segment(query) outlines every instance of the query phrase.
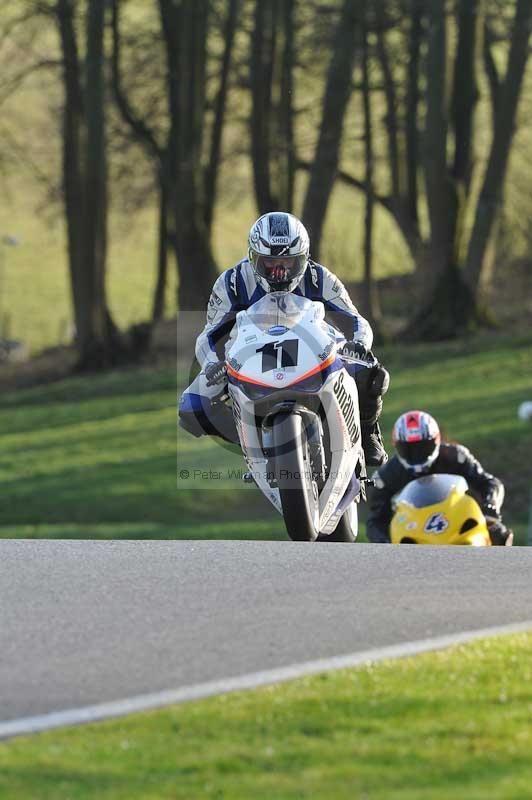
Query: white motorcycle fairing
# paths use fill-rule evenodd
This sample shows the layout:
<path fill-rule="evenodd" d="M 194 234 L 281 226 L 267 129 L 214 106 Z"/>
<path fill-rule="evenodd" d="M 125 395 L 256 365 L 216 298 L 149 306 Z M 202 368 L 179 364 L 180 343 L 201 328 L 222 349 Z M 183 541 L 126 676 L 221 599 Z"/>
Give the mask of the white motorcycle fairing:
<path fill-rule="evenodd" d="M 267 432 L 261 421 L 274 409 L 282 406 L 313 409 L 318 415 L 317 439 L 325 449 L 326 474 L 320 490 L 314 527 L 322 534 L 332 534 L 344 512 L 353 515 L 356 528 L 356 508 L 351 501 L 360 495 L 360 483 L 355 473 L 359 463 L 363 464 L 357 387 L 337 353 L 338 345 L 346 340 L 333 327 L 325 322 L 324 305 L 291 293 L 276 292 L 267 295 L 248 309 L 237 314 L 235 328 L 227 350 L 227 371 L 234 416 L 244 457 L 257 485 L 279 512 L 283 513 L 279 490 L 269 470 Z"/>

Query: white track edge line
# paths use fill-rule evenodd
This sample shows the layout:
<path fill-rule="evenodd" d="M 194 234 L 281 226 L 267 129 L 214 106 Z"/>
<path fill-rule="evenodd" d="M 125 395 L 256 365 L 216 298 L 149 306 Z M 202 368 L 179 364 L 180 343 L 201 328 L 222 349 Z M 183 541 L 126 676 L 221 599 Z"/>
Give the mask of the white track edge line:
<path fill-rule="evenodd" d="M 283 682 L 314 674 L 353 667 L 381 660 L 406 657 L 444 648 L 480 638 L 524 632 L 532 629 L 532 620 L 522 622 L 467 631 L 367 650 L 355 653 L 316 660 L 198 684 L 171 690 L 166 690 L 88 706 L 47 713 L 41 715 L 0 722 L 0 739 L 36 733 L 59 727 L 89 723 L 221 694 Z"/>

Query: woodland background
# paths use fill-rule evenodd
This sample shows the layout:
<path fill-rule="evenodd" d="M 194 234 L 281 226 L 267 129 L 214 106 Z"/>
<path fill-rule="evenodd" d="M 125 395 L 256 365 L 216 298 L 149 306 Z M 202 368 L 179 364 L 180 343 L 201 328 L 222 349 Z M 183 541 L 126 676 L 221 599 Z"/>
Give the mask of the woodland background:
<path fill-rule="evenodd" d="M 203 310 L 216 274 L 245 255 L 248 228 L 259 213 L 282 207 L 301 216 L 311 232 L 312 254 L 354 286 L 355 303 L 372 321 L 380 338 L 435 340 L 467 334 L 485 324 L 507 326 L 531 317 L 530 272 L 532 192 L 531 71 L 528 61 L 532 0 L 311 0 L 179 0 L 15 0 L 3 6 L 0 30 L 0 163 L 3 200 L 0 206 L 0 300 L 3 337 L 25 340 L 32 353 L 45 346 L 75 342 L 79 368 L 105 367 L 139 356 L 149 347 L 154 323 L 181 310 Z"/>
<path fill-rule="evenodd" d="M 517 419 L 517 405 L 532 398 L 532 69 L 529 58 L 532 0 L 305 0 L 11 0 L 0 11 L 0 535 L 10 537 L 101 538 L 286 538 L 281 519 L 253 489 L 234 479 L 176 481 L 176 353 L 178 394 L 190 381 L 192 343 L 203 324 L 207 298 L 217 273 L 245 256 L 248 230 L 260 212 L 283 207 L 301 215 L 311 234 L 312 254 L 344 279 L 359 310 L 371 319 L 377 334 L 376 352 L 393 376 L 381 421 L 387 449 L 394 419 L 413 404 L 435 415 L 448 438 L 463 442 L 506 486 L 505 519 L 522 545 L 528 540 L 531 426 Z M 197 440 L 178 432 L 178 465 L 189 471 L 241 469 L 241 459 L 208 439 Z"/>

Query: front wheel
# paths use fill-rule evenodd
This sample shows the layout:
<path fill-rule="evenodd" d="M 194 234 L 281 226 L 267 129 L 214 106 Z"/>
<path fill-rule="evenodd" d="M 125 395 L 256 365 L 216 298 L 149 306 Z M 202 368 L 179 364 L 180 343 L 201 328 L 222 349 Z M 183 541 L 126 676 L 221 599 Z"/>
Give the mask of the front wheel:
<path fill-rule="evenodd" d="M 352 503 L 350 507 L 345 511 L 333 532 L 329 535 L 321 534 L 318 537 L 318 541 L 338 542 L 347 543 L 355 543 L 358 532 L 358 512 L 356 503 Z"/>
<path fill-rule="evenodd" d="M 294 413 L 277 415 L 273 420 L 272 428 L 273 448 L 273 459 L 276 480 L 278 485 L 283 516 L 289 537 L 295 541 L 315 541 L 318 535 L 319 513 L 318 487 L 313 475 L 306 430 L 301 415 Z"/>

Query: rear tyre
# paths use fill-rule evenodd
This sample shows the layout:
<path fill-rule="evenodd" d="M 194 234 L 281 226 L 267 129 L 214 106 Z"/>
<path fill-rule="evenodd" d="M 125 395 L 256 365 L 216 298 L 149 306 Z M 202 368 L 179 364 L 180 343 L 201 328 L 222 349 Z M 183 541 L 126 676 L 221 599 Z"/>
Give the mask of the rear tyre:
<path fill-rule="evenodd" d="M 274 418 L 272 427 L 273 449 L 273 461 L 286 529 L 289 537 L 295 541 L 315 541 L 318 533 L 319 511 L 318 488 L 313 478 L 308 443 L 304 424 L 300 414 L 279 414 Z"/>

